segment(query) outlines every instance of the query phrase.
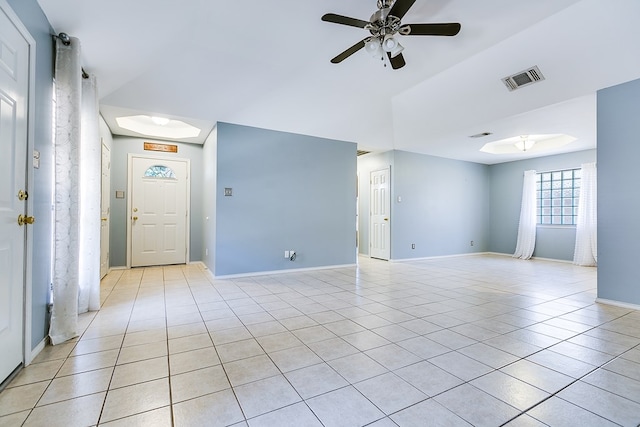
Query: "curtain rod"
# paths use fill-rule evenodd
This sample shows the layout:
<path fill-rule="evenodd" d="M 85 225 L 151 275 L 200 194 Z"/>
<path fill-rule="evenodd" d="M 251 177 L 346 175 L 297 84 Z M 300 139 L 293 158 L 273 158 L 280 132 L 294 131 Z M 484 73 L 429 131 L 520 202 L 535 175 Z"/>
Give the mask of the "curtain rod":
<path fill-rule="evenodd" d="M 62 43 L 66 46 L 69 46 L 71 43 L 71 38 L 67 33 L 61 32 L 57 35 L 53 35 L 54 38 L 56 38 L 60 39 Z M 81 68 L 82 77 L 83 79 L 87 79 L 89 78 L 89 74 L 83 69 L 85 68 Z"/>

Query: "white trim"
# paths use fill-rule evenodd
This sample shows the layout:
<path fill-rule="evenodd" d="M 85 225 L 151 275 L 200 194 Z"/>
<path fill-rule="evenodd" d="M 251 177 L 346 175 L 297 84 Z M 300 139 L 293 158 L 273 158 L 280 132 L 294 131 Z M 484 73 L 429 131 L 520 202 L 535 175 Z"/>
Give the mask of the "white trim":
<path fill-rule="evenodd" d="M 472 253 L 467 253 L 448 255 L 439 256 L 423 257 L 416 258 L 398 259 L 390 259 L 389 262 L 395 263 L 415 261 L 428 260 L 442 259 L 447 258 L 452 258 L 470 256 L 483 255 L 487 255 L 492 254 L 489 252 L 476 252 Z"/>
<path fill-rule="evenodd" d="M 131 204 L 133 181 L 132 183 L 133 173 L 133 158 L 176 161 L 186 163 L 187 170 L 186 185 L 186 207 L 187 211 L 185 229 L 185 240 L 186 250 L 185 261 L 188 265 L 190 257 L 190 248 L 191 200 L 191 168 L 190 159 L 164 156 L 158 155 L 151 155 L 135 153 L 128 153 L 127 180 L 127 195 L 126 200 L 127 218 L 129 218 L 131 211 Z M 131 220 L 127 219 L 127 234 L 126 241 L 127 247 L 126 268 L 131 268 L 131 252 L 132 240 Z"/>
<path fill-rule="evenodd" d="M 550 258 L 534 257 L 533 257 L 530 259 L 537 260 L 552 262 L 555 262 L 569 264 L 573 264 L 573 261 L 571 260 L 554 259 Z"/>
<path fill-rule="evenodd" d="M 239 278 L 253 277 L 269 275 L 284 274 L 304 272 L 323 270 L 331 269 L 348 268 L 357 267 L 357 264 L 352 264 L 336 265 L 315 267 L 294 269 L 279 270 L 256 272 L 237 274 L 225 275 L 217 276 L 212 273 L 206 266 L 207 265 L 202 264 L 207 273 L 214 279 L 217 280 Z"/>
<path fill-rule="evenodd" d="M 48 336 L 47 336 L 28 354 L 28 364 L 26 360 L 25 363 L 25 367 L 29 365 L 38 355 L 46 346 L 49 342 L 49 340 Z"/>
<path fill-rule="evenodd" d="M 27 167 L 26 174 L 27 192 L 33 195 L 33 165 L 32 160 L 35 136 L 35 109 L 36 103 L 35 92 L 36 70 L 36 41 L 6 0 L 0 0 L 0 8 L 7 16 L 29 45 L 29 73 L 27 118 L 28 122 L 27 129 Z M 24 280 L 23 335 L 23 354 L 25 367 L 32 362 L 31 340 L 32 336 L 32 298 L 33 238 L 32 234 L 28 230 L 26 234 L 25 274 Z M 33 198 L 27 198 L 27 212 L 33 212 Z"/>
<path fill-rule="evenodd" d="M 550 258 L 536 257 L 532 257 L 531 260 L 538 260 L 542 261 L 555 262 L 569 264 L 573 264 L 573 261 L 569 260 L 554 259 Z M 512 254 L 501 253 L 495 252 L 486 252 L 486 254 L 495 255 L 499 256 L 512 257 Z"/>
<path fill-rule="evenodd" d="M 501 256 L 513 258 L 512 254 L 503 253 L 497 252 L 486 252 L 486 254 L 491 255 Z"/>
<path fill-rule="evenodd" d="M 608 305 L 640 311 L 640 305 L 636 304 L 627 303 L 619 301 L 600 298 L 596 298 L 594 302 Z"/>
<path fill-rule="evenodd" d="M 124 266 L 114 266 L 109 268 L 109 272 L 113 271 L 114 270 L 126 270 L 130 269 L 130 267 Z"/>

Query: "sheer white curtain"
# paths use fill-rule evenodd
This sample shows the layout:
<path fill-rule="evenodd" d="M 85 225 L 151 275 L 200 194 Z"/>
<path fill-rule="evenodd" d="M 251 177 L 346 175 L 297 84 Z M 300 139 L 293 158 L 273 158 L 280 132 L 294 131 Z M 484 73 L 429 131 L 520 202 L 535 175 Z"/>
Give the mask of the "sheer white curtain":
<path fill-rule="evenodd" d="M 582 165 L 581 187 L 576 228 L 576 238 L 573 263 L 578 265 L 585 266 L 597 266 L 597 174 L 596 163 L 588 163 Z"/>
<path fill-rule="evenodd" d="M 55 251 L 53 281 L 53 308 L 50 329 L 50 338 L 54 345 L 77 336 L 78 285 L 79 263 L 79 179 L 81 100 L 81 83 L 82 79 L 79 42 L 73 37 L 69 45 L 63 44 L 61 40 L 56 39 L 56 64 L 55 69 L 56 95 L 55 170 Z"/>
<path fill-rule="evenodd" d="M 100 306 L 100 254 L 101 182 L 101 145 L 99 133 L 99 116 L 96 81 L 95 76 L 89 76 L 82 80 L 81 144 L 80 183 L 80 243 L 78 313 L 98 310 Z"/>
<path fill-rule="evenodd" d="M 89 98 L 83 102 L 83 90 L 79 39 L 73 38 L 68 46 L 56 38 L 56 62 L 55 69 L 56 91 L 55 174 L 55 247 L 53 277 L 53 308 L 49 334 L 52 344 L 57 344 L 77 336 L 78 312 L 99 309 L 99 267 L 93 267 L 94 257 L 99 265 L 100 200 L 99 181 L 95 190 L 96 184 L 87 178 L 86 172 L 80 172 L 86 156 L 87 166 L 93 169 L 92 173 L 100 177 L 100 153 L 96 166 L 93 152 L 93 145 L 100 147 L 99 137 L 89 124 L 82 133 L 82 108 L 88 108 L 84 115 L 95 115 L 95 125 L 97 130 L 97 112 L 95 90 L 88 90 Z M 92 191 L 93 195 L 82 197 L 83 192 Z M 98 204 L 97 213 L 94 212 L 94 197 Z"/>
<path fill-rule="evenodd" d="M 524 172 L 524 178 L 520 217 L 516 249 L 513 257 L 527 260 L 530 259 L 534 251 L 536 238 L 536 170 L 529 170 Z"/>

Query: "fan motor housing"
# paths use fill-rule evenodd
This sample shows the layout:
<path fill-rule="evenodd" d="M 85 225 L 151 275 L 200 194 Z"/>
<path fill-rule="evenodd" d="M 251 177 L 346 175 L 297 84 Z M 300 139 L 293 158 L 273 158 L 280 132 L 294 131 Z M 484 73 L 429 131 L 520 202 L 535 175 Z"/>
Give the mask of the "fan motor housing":
<path fill-rule="evenodd" d="M 389 15 L 390 9 L 389 7 L 380 9 L 373 14 L 370 19 L 370 23 L 367 28 L 373 36 L 378 36 L 391 35 L 397 33 L 400 27 L 401 20 L 395 16 Z"/>

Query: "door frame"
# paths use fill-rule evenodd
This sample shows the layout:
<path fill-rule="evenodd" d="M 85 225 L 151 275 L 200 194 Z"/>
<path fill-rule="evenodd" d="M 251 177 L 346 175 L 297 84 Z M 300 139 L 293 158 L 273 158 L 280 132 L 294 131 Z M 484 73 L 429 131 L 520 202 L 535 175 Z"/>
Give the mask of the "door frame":
<path fill-rule="evenodd" d="M 111 203 L 110 199 L 111 187 L 110 188 L 111 180 L 110 168 L 111 164 L 111 149 L 104 143 L 104 139 L 101 137 L 101 213 L 101 235 L 100 264 L 101 266 L 100 271 L 101 281 L 110 271 L 110 230 L 110 209 Z M 104 218 L 102 217 L 103 211 L 102 200 L 105 200 L 105 189 L 103 185 L 102 178 L 104 170 L 104 165 L 102 162 L 104 159 L 104 153 L 106 149 L 109 153 L 109 166 L 108 164 L 109 175 L 108 179 L 109 185 L 106 196 L 109 204 L 106 221 L 107 223 L 107 240 L 106 244 L 107 248 L 107 256 L 106 254 L 107 262 L 105 276 L 102 275 L 102 262 L 103 252 L 102 229 Z"/>
<path fill-rule="evenodd" d="M 187 211 L 185 229 L 185 237 L 186 253 L 185 262 L 187 265 L 190 261 L 190 230 L 191 208 L 190 202 L 191 188 L 191 178 L 190 159 L 165 156 L 130 153 L 128 155 L 127 193 L 126 202 L 127 244 L 126 268 L 131 269 L 132 249 L 132 223 L 130 218 L 132 209 L 133 172 L 133 159 L 138 158 L 162 161 L 164 160 L 185 162 L 187 167 L 187 172 L 186 205 Z"/>
<path fill-rule="evenodd" d="M 7 16 L 26 41 L 29 47 L 29 76 L 27 104 L 27 130 L 26 173 L 25 179 L 27 192 L 32 195 L 34 193 L 33 182 L 34 173 L 33 168 L 33 157 L 35 134 L 35 89 L 36 71 L 35 67 L 36 61 L 36 42 L 26 27 L 6 0 L 0 0 L 0 8 Z M 33 232 L 33 227 L 27 227 L 24 258 L 23 310 L 23 363 L 26 367 L 44 347 L 47 336 L 33 349 L 31 348 L 32 332 L 32 315 L 33 309 L 32 304 Z M 26 204 L 27 212 L 33 214 L 34 203 L 33 197 L 29 197 Z"/>

